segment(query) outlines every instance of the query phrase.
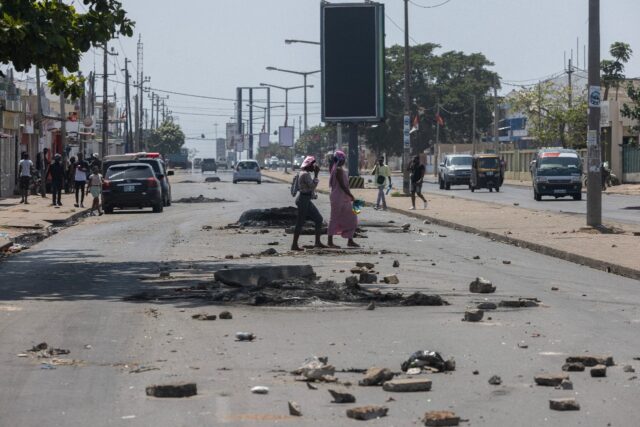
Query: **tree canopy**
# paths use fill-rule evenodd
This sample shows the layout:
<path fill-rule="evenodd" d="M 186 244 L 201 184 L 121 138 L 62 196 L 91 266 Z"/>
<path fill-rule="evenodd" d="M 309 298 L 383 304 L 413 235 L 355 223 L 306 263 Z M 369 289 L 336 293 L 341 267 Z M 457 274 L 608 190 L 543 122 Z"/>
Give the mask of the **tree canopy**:
<path fill-rule="evenodd" d="M 150 149 L 163 155 L 173 154 L 178 152 L 185 142 L 185 136 L 180 126 L 172 121 L 168 120 L 163 122 L 159 127 L 151 132 L 148 143 Z"/>
<path fill-rule="evenodd" d="M 637 122 L 633 129 L 637 132 L 640 132 L 640 88 L 635 88 L 632 82 L 629 82 L 627 88 L 627 94 L 631 101 L 631 104 L 624 103 L 621 110 L 621 114 L 625 117 L 635 120 Z"/>
<path fill-rule="evenodd" d="M 63 69 L 73 74 L 78 71 L 82 54 L 91 48 L 101 46 L 116 35 L 132 36 L 135 23 L 128 18 L 119 0 L 79 0 L 87 9 L 81 13 L 77 11 L 75 6 L 52 0 L 1 0 L 0 5 L 0 61 L 4 64 L 12 63 L 17 71 L 27 71 L 36 66 L 46 71 L 47 78 L 54 93 L 64 92 L 75 98 L 81 96 L 83 89 L 82 79 L 75 75 L 64 76 Z"/>
<path fill-rule="evenodd" d="M 633 52 L 629 44 L 622 42 L 613 42 L 610 47 L 609 52 L 613 59 L 614 60 L 602 60 L 601 62 L 602 82 L 605 88 L 603 100 L 608 100 L 609 88 L 615 88 L 616 92 L 616 99 L 617 101 L 620 84 L 626 79 L 624 72 L 625 70 L 625 65 L 629 60 Z"/>
<path fill-rule="evenodd" d="M 493 65 L 482 53 L 467 54 L 457 51 L 450 51 L 437 55 L 434 51 L 441 46 L 431 43 L 410 46 L 410 79 L 411 113 L 412 121 L 418 114 L 419 122 L 419 131 L 412 134 L 412 147 L 420 152 L 436 141 L 436 113 L 437 103 L 441 105 L 440 114 L 445 123 L 440 129 L 440 142 L 461 142 L 471 141 L 472 132 L 473 99 L 475 95 L 477 115 L 476 117 L 477 135 L 486 131 L 492 121 L 493 102 L 487 95 L 489 91 L 499 80 L 498 75 L 486 68 Z M 386 121 L 379 126 L 367 129 L 367 141 L 371 149 L 378 153 L 398 154 L 402 152 L 402 136 L 404 109 L 404 47 L 395 45 L 386 49 L 386 68 L 385 72 L 386 96 Z"/>

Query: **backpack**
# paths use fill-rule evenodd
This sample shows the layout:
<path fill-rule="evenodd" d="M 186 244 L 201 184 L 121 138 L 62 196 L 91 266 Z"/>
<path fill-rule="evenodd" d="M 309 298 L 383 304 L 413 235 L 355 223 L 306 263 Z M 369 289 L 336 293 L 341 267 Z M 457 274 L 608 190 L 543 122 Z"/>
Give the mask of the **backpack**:
<path fill-rule="evenodd" d="M 299 174 L 296 174 L 293 179 L 292 182 L 290 189 L 291 195 L 292 197 L 296 197 L 296 196 L 299 191 L 299 182 L 298 184 L 299 178 Z"/>

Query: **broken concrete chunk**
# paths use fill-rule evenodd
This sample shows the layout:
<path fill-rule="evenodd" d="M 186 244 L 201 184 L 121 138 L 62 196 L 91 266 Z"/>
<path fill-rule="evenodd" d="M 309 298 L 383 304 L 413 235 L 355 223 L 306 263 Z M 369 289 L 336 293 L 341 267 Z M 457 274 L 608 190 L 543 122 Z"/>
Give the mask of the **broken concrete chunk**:
<path fill-rule="evenodd" d="M 359 279 L 359 283 L 364 284 L 372 284 L 377 283 L 378 279 L 377 280 L 377 275 L 372 273 L 361 273 Z"/>
<path fill-rule="evenodd" d="M 288 403 L 289 413 L 290 415 L 295 416 L 302 416 L 301 408 L 299 404 L 294 401 L 289 401 Z"/>
<path fill-rule="evenodd" d="M 497 375 L 493 375 L 488 381 L 489 384 L 494 385 L 500 385 L 502 382 L 501 378 Z"/>
<path fill-rule="evenodd" d="M 606 377 L 606 369 L 607 369 L 605 365 L 600 364 L 591 368 L 590 373 L 592 378 L 593 377 Z"/>
<path fill-rule="evenodd" d="M 623 372 L 628 373 L 635 373 L 635 369 L 630 365 L 625 365 L 623 368 Z"/>
<path fill-rule="evenodd" d="M 467 310 L 465 311 L 465 315 L 463 320 L 469 322 L 478 322 L 482 320 L 484 314 L 483 310 L 477 309 L 470 309 L 472 310 Z"/>
<path fill-rule="evenodd" d="M 397 276 L 395 275 L 388 275 L 383 278 L 385 284 L 399 284 L 399 280 Z"/>
<path fill-rule="evenodd" d="M 569 378 L 568 374 L 541 374 L 535 376 L 534 379 L 537 385 L 544 386 L 550 386 L 554 387 L 560 385 L 563 380 L 568 380 Z"/>
<path fill-rule="evenodd" d="M 571 356 L 566 359 L 567 363 L 579 362 L 585 365 L 585 366 L 592 367 L 596 365 L 601 364 L 607 366 L 614 366 L 613 356 L 605 356 L 583 355 L 578 356 Z"/>
<path fill-rule="evenodd" d="M 275 255 L 277 254 L 277 250 L 273 248 L 268 248 L 260 253 L 260 255 L 266 256 Z"/>
<path fill-rule="evenodd" d="M 349 393 L 345 392 L 340 392 L 332 389 L 328 389 L 329 392 L 333 398 L 333 402 L 336 403 L 342 404 L 347 403 L 354 403 L 357 401 L 356 400 L 355 396 Z"/>
<path fill-rule="evenodd" d="M 210 321 L 215 320 L 216 320 L 217 316 L 215 315 L 211 315 L 203 313 L 198 314 L 192 315 L 192 318 L 196 320 Z"/>
<path fill-rule="evenodd" d="M 227 311 L 224 311 L 219 314 L 219 319 L 225 320 L 229 320 L 233 317 L 231 312 Z"/>
<path fill-rule="evenodd" d="M 356 262 L 356 266 L 361 268 L 365 268 L 366 269 L 371 270 L 375 268 L 375 266 L 373 263 L 365 262 Z"/>
<path fill-rule="evenodd" d="M 375 310 L 376 307 L 375 302 L 372 301 L 371 304 L 370 302 L 366 309 L 370 311 Z"/>
<path fill-rule="evenodd" d="M 350 276 L 345 279 L 345 285 L 349 287 L 358 287 L 359 285 L 359 280 L 358 276 Z"/>
<path fill-rule="evenodd" d="M 493 310 L 497 309 L 497 305 L 495 303 L 491 302 L 482 302 L 477 304 L 476 308 L 482 310 Z"/>
<path fill-rule="evenodd" d="M 581 372 L 585 370 L 585 366 L 583 363 L 579 362 L 574 362 L 572 363 L 566 363 L 562 366 L 562 370 L 564 371 L 571 372 Z"/>
<path fill-rule="evenodd" d="M 346 412 L 347 417 L 358 420 L 369 420 L 383 417 L 387 415 L 388 409 L 387 407 L 371 405 L 369 406 L 359 407 L 348 409 Z"/>
<path fill-rule="evenodd" d="M 294 374 L 298 374 L 302 375 L 309 380 L 319 380 L 323 381 L 335 374 L 335 367 L 327 364 L 328 360 L 325 358 L 315 357 L 315 356 L 303 362 L 305 363 L 301 367 L 294 371 Z"/>
<path fill-rule="evenodd" d="M 556 387 L 557 389 L 566 390 L 573 390 L 573 384 L 571 380 L 563 380 L 560 384 L 560 385 Z"/>
<path fill-rule="evenodd" d="M 386 368 L 372 367 L 366 370 L 364 378 L 360 380 L 358 384 L 361 386 L 373 386 L 380 385 L 386 381 L 391 380 L 394 376 L 393 372 Z"/>
<path fill-rule="evenodd" d="M 428 379 L 398 379 L 394 380 L 387 381 L 383 383 L 383 390 L 390 392 L 413 392 L 430 391 L 432 386 L 432 381 Z"/>
<path fill-rule="evenodd" d="M 268 394 L 269 392 L 269 388 L 265 386 L 256 386 L 252 388 L 251 387 L 251 392 L 255 394 Z"/>
<path fill-rule="evenodd" d="M 520 300 L 501 300 L 499 304 L 500 307 L 513 308 L 518 308 L 522 306 Z"/>
<path fill-rule="evenodd" d="M 360 274 L 364 273 L 368 271 L 367 269 L 364 269 L 360 267 L 354 267 L 350 269 L 350 272 L 353 274 Z"/>
<path fill-rule="evenodd" d="M 560 398 L 556 399 L 549 399 L 550 409 L 554 410 L 561 411 L 580 410 L 580 406 L 578 402 L 573 398 Z"/>
<path fill-rule="evenodd" d="M 454 412 L 448 411 L 431 411 L 426 413 L 425 414 L 423 420 L 425 426 L 435 426 L 439 427 L 450 426 L 458 426 L 461 418 L 457 416 Z"/>
<path fill-rule="evenodd" d="M 478 277 L 473 281 L 471 282 L 469 288 L 470 292 L 475 293 L 491 293 L 495 292 L 496 288 L 491 281 Z"/>
<path fill-rule="evenodd" d="M 401 227 L 403 230 L 408 231 L 410 229 L 411 225 L 408 223 L 406 223 L 401 226 Z"/>
<path fill-rule="evenodd" d="M 161 398 L 180 398 L 189 397 L 197 394 L 197 387 L 196 383 L 179 383 L 177 384 L 153 385 L 146 387 L 146 395 Z"/>
<path fill-rule="evenodd" d="M 237 341 L 252 341 L 256 338 L 255 334 L 248 332 L 237 332 L 235 336 Z"/>
<path fill-rule="evenodd" d="M 398 260 L 394 260 L 392 265 L 395 269 L 396 268 L 400 267 L 400 264 Z"/>

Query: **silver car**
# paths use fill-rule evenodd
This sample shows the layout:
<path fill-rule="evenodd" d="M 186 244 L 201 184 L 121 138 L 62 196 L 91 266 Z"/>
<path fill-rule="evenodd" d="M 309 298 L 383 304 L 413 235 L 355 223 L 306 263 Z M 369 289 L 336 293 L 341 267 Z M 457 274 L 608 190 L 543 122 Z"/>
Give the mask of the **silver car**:
<path fill-rule="evenodd" d="M 234 170 L 233 179 L 234 184 L 241 181 L 254 181 L 261 185 L 261 178 L 262 180 L 259 164 L 254 160 L 247 160 L 238 162 Z"/>

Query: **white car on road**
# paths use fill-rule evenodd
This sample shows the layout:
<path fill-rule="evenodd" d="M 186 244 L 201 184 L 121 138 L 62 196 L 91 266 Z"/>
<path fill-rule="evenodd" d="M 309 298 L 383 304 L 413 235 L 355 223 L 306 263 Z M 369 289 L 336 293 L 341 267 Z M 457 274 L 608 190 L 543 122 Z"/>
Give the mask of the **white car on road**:
<path fill-rule="evenodd" d="M 241 181 L 254 181 L 260 184 L 262 179 L 260 169 L 258 162 L 254 160 L 246 160 L 238 162 L 234 169 L 233 180 L 234 184 Z"/>

